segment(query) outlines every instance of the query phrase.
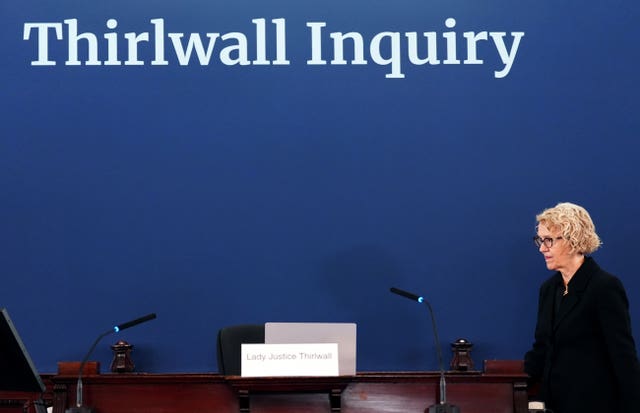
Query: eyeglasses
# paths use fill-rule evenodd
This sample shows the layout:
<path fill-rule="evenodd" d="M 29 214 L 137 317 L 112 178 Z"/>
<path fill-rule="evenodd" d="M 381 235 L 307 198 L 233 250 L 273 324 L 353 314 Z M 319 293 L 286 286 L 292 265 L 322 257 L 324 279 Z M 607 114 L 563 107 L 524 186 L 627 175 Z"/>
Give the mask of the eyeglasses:
<path fill-rule="evenodd" d="M 555 237 L 557 238 L 545 237 L 544 238 L 537 236 L 533 236 L 533 240 L 535 244 L 539 249 L 542 244 L 543 244 L 548 248 L 552 248 L 556 240 L 560 240 L 564 238 L 562 237 Z"/>

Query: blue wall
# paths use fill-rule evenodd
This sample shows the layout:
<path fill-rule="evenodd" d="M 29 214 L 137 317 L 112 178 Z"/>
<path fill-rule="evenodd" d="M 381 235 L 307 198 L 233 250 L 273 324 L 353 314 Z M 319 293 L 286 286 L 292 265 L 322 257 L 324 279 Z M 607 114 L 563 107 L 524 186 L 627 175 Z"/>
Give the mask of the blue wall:
<path fill-rule="evenodd" d="M 424 294 L 434 307 L 448 361 L 448 343 L 462 336 L 474 342 L 473 360 L 520 358 L 532 342 L 538 286 L 549 274 L 531 241 L 535 213 L 562 200 L 583 204 L 592 214 L 605 245 L 595 259 L 620 277 L 628 290 L 635 332 L 640 332 L 640 282 L 636 276 L 639 186 L 637 2 L 441 1 L 197 1 L 48 2 L 28 0 L 0 2 L 0 114 L 0 268 L 3 280 L 0 306 L 8 308 L 39 370 L 55 373 L 58 360 L 80 360 L 95 337 L 113 324 L 155 311 L 159 319 L 104 340 L 93 355 L 107 371 L 111 356 L 109 345 L 122 338 L 132 343 L 137 370 L 153 372 L 216 371 L 215 334 L 220 327 L 234 323 L 277 321 L 342 321 L 359 323 L 358 370 L 422 370 L 436 368 L 433 340 L 426 310 L 388 292 L 390 285 Z M 100 61 L 108 60 L 105 33 L 119 33 L 118 59 L 127 60 L 125 33 L 154 32 L 150 19 L 164 19 L 167 33 L 216 33 L 245 33 L 250 61 L 256 59 L 255 19 L 266 19 L 268 58 L 275 59 L 275 19 L 286 20 L 286 65 L 224 65 L 218 53 L 235 42 L 218 40 L 209 65 L 201 65 L 195 57 L 181 66 L 167 36 L 165 42 L 167 65 L 153 65 L 154 43 L 140 43 L 140 66 L 68 65 L 67 19 L 77 19 L 78 31 L 97 34 Z M 456 32 L 458 58 L 464 61 L 468 51 L 463 32 L 505 32 L 506 46 L 511 47 L 511 32 L 524 33 L 508 75 L 497 79 L 493 73 L 505 67 L 492 40 L 478 43 L 479 64 L 412 65 L 407 57 L 405 32 L 437 32 L 439 59 L 446 59 L 445 32 Z M 322 51 L 330 63 L 330 32 L 355 32 L 363 35 L 367 64 L 311 65 L 310 22 L 326 22 Z M 383 31 L 400 33 L 403 78 L 386 78 L 392 67 L 374 63 L 369 41 Z M 39 67 L 37 32 L 25 40 L 25 23 L 57 22 L 63 26 L 64 41 L 49 33 L 49 58 L 58 64 Z M 391 36 L 381 41 L 380 55 L 390 56 Z M 87 43 L 80 41 L 79 60 L 87 61 Z M 118 21 L 117 29 L 106 28 L 109 18 Z M 453 29 L 445 26 L 448 17 L 456 20 Z"/>

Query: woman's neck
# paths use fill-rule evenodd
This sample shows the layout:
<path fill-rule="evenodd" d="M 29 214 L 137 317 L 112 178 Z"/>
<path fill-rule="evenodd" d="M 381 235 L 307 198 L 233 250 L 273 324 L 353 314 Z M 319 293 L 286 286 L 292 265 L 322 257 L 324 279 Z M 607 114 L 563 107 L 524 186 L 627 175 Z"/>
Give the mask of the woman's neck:
<path fill-rule="evenodd" d="M 563 280 L 565 286 L 567 286 L 572 278 L 580 267 L 581 267 L 584 262 L 585 257 L 581 254 L 577 254 L 573 260 L 572 260 L 567 268 L 560 270 Z"/>

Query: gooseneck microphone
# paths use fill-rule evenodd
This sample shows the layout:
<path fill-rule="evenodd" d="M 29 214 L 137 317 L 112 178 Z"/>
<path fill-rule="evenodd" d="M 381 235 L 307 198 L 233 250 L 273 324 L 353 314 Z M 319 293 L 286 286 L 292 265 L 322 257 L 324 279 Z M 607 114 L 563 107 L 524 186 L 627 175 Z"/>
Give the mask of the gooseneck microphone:
<path fill-rule="evenodd" d="M 391 287 L 390 290 L 391 292 L 402 296 L 407 298 L 418 302 L 421 303 L 425 302 L 424 298 L 422 296 L 418 296 L 409 292 L 393 287 Z M 429 304 L 429 308 L 431 308 L 430 306 Z"/>
<path fill-rule="evenodd" d="M 430 314 L 436 350 L 437 354 L 440 373 L 440 400 L 438 404 L 429 407 L 425 411 L 425 413 L 460 413 L 460 410 L 457 406 L 447 403 L 446 390 L 446 384 L 443 361 L 442 354 L 434 313 L 430 303 L 421 296 L 393 287 L 391 287 L 390 291 L 395 294 L 399 295 L 427 306 Z"/>
<path fill-rule="evenodd" d="M 113 329 L 116 333 L 123 330 L 151 320 L 156 318 L 157 317 L 155 313 L 151 313 L 151 314 L 146 315 L 130 321 L 121 324 L 114 327 Z"/>
<path fill-rule="evenodd" d="M 87 407 L 83 406 L 83 392 L 82 375 L 84 366 L 95 348 L 101 339 L 112 333 L 117 333 L 123 330 L 156 318 L 156 313 L 151 313 L 149 314 L 138 318 L 115 326 L 108 330 L 98 336 L 82 360 L 80 365 L 76 390 L 76 406 L 78 407 L 66 409 L 65 413 L 93 413 L 93 410 Z"/>

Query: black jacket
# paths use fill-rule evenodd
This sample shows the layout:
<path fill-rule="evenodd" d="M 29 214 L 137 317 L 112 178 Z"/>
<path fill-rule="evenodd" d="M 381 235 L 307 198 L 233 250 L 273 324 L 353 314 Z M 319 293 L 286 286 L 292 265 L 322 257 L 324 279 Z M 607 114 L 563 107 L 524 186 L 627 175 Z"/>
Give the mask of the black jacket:
<path fill-rule="evenodd" d="M 592 258 L 586 257 L 583 264 L 570 280 L 567 296 L 562 297 L 562 275 L 558 272 L 542 284 L 540 289 L 538 315 L 533 348 L 525 356 L 525 370 L 533 380 L 540 381 L 540 397 L 554 413 L 640 412 L 640 367 L 632 334 L 626 293 L 622 284 L 616 277 L 602 270 Z"/>

